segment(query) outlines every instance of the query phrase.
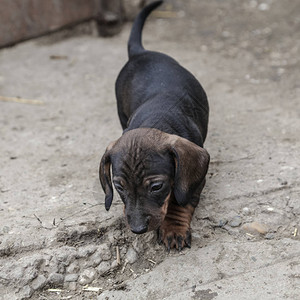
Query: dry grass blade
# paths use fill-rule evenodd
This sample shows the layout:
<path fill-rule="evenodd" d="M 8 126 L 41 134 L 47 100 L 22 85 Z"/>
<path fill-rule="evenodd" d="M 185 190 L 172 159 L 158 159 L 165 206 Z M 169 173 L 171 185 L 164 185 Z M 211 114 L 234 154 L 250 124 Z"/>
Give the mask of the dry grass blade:
<path fill-rule="evenodd" d="M 38 105 L 44 105 L 44 102 L 40 100 L 30 99 L 25 99 L 16 97 L 12 97 L 0 96 L 0 101 L 13 102 L 25 104 Z"/>
<path fill-rule="evenodd" d="M 54 289 L 51 288 L 46 290 L 49 292 L 63 292 L 63 290 L 61 289 L 56 289 L 52 288 Z"/>
<path fill-rule="evenodd" d="M 296 237 L 298 232 L 298 228 L 295 228 L 294 231 L 294 235 L 293 233 L 294 237 Z"/>
<path fill-rule="evenodd" d="M 117 246 L 116 245 L 116 250 L 117 260 L 117 264 L 120 265 L 121 264 L 120 255 L 119 247 Z"/>
<path fill-rule="evenodd" d="M 148 258 L 148 261 L 155 265 L 157 263 L 153 260 Z"/>
<path fill-rule="evenodd" d="M 126 260 L 121 271 L 121 274 L 123 274 L 128 263 Z"/>
<path fill-rule="evenodd" d="M 100 287 L 86 287 L 82 289 L 84 290 L 82 291 L 96 292 L 98 292 L 103 289 Z"/>

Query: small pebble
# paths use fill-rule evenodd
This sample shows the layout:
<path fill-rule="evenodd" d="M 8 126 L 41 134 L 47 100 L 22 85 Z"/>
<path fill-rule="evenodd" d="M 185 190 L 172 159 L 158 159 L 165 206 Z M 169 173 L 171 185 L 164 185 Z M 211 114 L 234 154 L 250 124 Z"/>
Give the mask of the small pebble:
<path fill-rule="evenodd" d="M 31 297 L 34 291 L 30 286 L 27 285 L 22 288 L 21 289 L 19 292 L 20 299 L 26 299 Z"/>
<path fill-rule="evenodd" d="M 51 284 L 58 285 L 62 284 L 64 280 L 64 276 L 62 274 L 56 273 L 51 273 L 48 278 L 48 282 Z"/>
<path fill-rule="evenodd" d="M 98 251 L 96 252 L 88 258 L 90 259 L 88 260 L 84 263 L 84 267 L 87 268 L 91 267 L 95 268 L 96 267 L 101 263 L 102 259 L 99 252 Z"/>
<path fill-rule="evenodd" d="M 43 288 L 45 285 L 47 281 L 46 277 L 42 275 L 39 275 L 32 281 L 31 286 L 34 290 L 38 290 Z"/>
<path fill-rule="evenodd" d="M 72 253 L 70 254 L 69 254 L 65 262 L 64 262 L 66 266 L 68 266 L 73 262 L 75 261 L 77 255 L 75 254 L 77 253 Z"/>
<path fill-rule="evenodd" d="M 60 262 L 65 262 L 67 259 L 69 255 L 69 254 L 64 251 L 60 252 L 59 251 L 56 255 L 56 260 Z"/>
<path fill-rule="evenodd" d="M 76 282 L 79 276 L 78 274 L 67 274 L 65 277 L 65 282 Z"/>
<path fill-rule="evenodd" d="M 266 225 L 261 223 L 255 222 L 251 222 L 253 223 L 244 224 L 242 227 L 243 230 L 249 233 L 255 234 L 256 233 L 263 234 L 263 235 L 267 233 L 268 231 L 268 229 Z"/>
<path fill-rule="evenodd" d="M 76 273 L 79 272 L 80 268 L 78 263 L 79 262 L 75 261 L 69 265 L 66 269 L 66 272 L 72 274 L 72 273 Z"/>
<path fill-rule="evenodd" d="M 221 219 L 218 224 L 217 227 L 223 227 L 229 222 L 225 219 Z"/>
<path fill-rule="evenodd" d="M 86 285 L 90 283 L 96 278 L 97 274 L 97 270 L 93 268 L 89 268 L 89 269 L 84 270 L 80 276 L 79 275 L 78 283 L 82 285 Z"/>
<path fill-rule="evenodd" d="M 76 290 L 77 286 L 76 282 L 69 282 L 68 287 L 69 290 L 74 291 Z"/>
<path fill-rule="evenodd" d="M 107 244 L 103 244 L 98 247 L 97 251 L 100 255 L 101 259 L 104 261 L 110 260 L 112 256 L 110 249 L 110 248 Z"/>
<path fill-rule="evenodd" d="M 270 240 L 275 238 L 275 234 L 273 233 L 268 233 L 265 235 L 265 239 L 266 239 Z"/>
<path fill-rule="evenodd" d="M 118 261 L 116 260 L 114 260 L 111 265 L 111 269 L 114 269 L 118 267 L 119 265 Z"/>
<path fill-rule="evenodd" d="M 64 274 L 66 271 L 66 266 L 64 262 L 62 262 L 58 264 L 58 268 L 57 273 Z"/>
<path fill-rule="evenodd" d="M 90 246 L 79 248 L 77 254 L 79 258 L 85 257 L 83 258 L 85 258 L 91 255 L 96 251 L 97 247 L 94 245 L 90 245 Z"/>
<path fill-rule="evenodd" d="M 100 276 L 102 276 L 108 271 L 109 271 L 111 266 L 109 262 L 105 261 L 101 262 L 99 266 L 98 265 L 97 270 Z"/>
<path fill-rule="evenodd" d="M 136 237 L 136 238 L 132 244 L 133 247 L 136 252 L 139 253 L 143 251 L 143 245 L 140 240 L 139 237 Z"/>
<path fill-rule="evenodd" d="M 242 222 L 242 218 L 239 216 L 235 216 L 229 223 L 230 226 L 232 227 L 236 227 L 240 226 Z"/>
<path fill-rule="evenodd" d="M 47 271 L 50 273 L 58 273 L 59 269 L 59 264 L 57 260 L 53 257 L 49 262 L 48 266 L 47 267 Z"/>
<path fill-rule="evenodd" d="M 244 207 L 242 210 L 243 214 L 247 216 L 248 215 L 250 214 L 250 209 L 248 207 Z"/>
<path fill-rule="evenodd" d="M 38 271 L 36 267 L 33 265 L 28 265 L 25 269 L 23 273 L 22 280 L 25 284 L 26 284 L 30 282 L 35 279 L 38 275 Z M 18 273 L 20 271 L 19 269 Z"/>
<path fill-rule="evenodd" d="M 136 251 L 131 247 L 130 247 L 127 252 L 126 255 L 126 261 L 130 264 L 132 264 L 136 262 L 138 258 L 138 255 Z"/>

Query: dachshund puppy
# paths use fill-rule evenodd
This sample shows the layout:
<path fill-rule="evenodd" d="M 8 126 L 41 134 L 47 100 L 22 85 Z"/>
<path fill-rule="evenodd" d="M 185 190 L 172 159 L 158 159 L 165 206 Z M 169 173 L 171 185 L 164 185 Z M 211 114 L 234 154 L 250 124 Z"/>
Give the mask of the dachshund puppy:
<path fill-rule="evenodd" d="M 142 45 L 141 38 L 143 26 L 147 16 L 164 1 L 156 1 L 145 7 L 139 14 L 134 22 L 128 44 L 129 60 L 120 72 L 116 82 L 116 93 L 119 117 L 123 130 L 123 135 L 108 146 L 101 160 L 99 174 L 102 187 L 105 193 L 105 207 L 108 211 L 113 201 L 113 183 L 124 204 L 124 210 L 127 222 L 133 233 L 140 234 L 153 230 L 158 230 L 158 240 L 166 245 L 167 249 L 176 248 L 181 250 L 184 246 L 191 247 L 191 230 L 190 225 L 194 211 L 199 201 L 200 194 L 205 184 L 205 178 L 209 163 L 209 155 L 203 146 L 207 133 L 209 107 L 205 92 L 194 76 L 170 57 L 161 53 L 145 50 Z"/>

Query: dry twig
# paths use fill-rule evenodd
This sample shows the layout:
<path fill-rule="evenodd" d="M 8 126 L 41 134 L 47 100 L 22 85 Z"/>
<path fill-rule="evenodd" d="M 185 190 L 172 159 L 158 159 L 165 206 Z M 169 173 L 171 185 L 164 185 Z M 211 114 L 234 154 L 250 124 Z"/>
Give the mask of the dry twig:
<path fill-rule="evenodd" d="M 156 262 L 151 259 L 148 258 L 148 261 L 155 265 L 156 265 Z"/>
<path fill-rule="evenodd" d="M 0 101 L 13 102 L 15 102 L 25 104 L 39 105 L 43 105 L 44 103 L 44 102 L 40 100 L 30 99 L 26 99 L 15 97 L 10 97 L 0 96 Z"/>
<path fill-rule="evenodd" d="M 298 232 L 298 228 L 295 228 L 294 231 L 294 235 L 293 233 L 294 237 L 296 237 Z"/>
<path fill-rule="evenodd" d="M 85 287 L 84 286 L 83 291 L 96 292 L 98 292 L 103 289 L 100 287 Z"/>
<path fill-rule="evenodd" d="M 117 246 L 116 245 L 116 250 L 117 260 L 117 264 L 120 265 L 121 264 L 120 255 L 119 247 Z"/>

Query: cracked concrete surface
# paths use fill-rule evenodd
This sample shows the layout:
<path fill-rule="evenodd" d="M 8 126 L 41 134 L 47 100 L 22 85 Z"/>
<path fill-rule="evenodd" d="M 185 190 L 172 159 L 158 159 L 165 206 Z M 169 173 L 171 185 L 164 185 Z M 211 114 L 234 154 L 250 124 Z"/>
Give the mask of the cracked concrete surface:
<path fill-rule="evenodd" d="M 144 32 L 144 44 L 146 48 L 164 52 L 175 58 L 198 78 L 207 92 L 211 110 L 208 137 L 205 146 L 212 157 L 206 186 L 192 223 L 193 233 L 193 248 L 168 254 L 157 244 L 153 233 L 136 237 L 127 230 L 122 218 L 122 205 L 120 199 L 115 199 L 109 213 L 105 212 L 102 193 L 97 178 L 99 160 L 109 142 L 119 137 L 122 131 L 117 117 L 113 83 L 127 58 L 126 47 L 130 24 L 125 25 L 120 35 L 105 40 L 94 35 L 77 34 L 64 39 L 56 35 L 28 42 L 0 51 L 0 95 L 41 100 L 43 105 L 1 102 L 0 127 L 1 140 L 0 167 L 0 299 L 30 298 L 37 299 L 116 299 L 299 299 L 300 291 L 300 223 L 300 181 L 299 177 L 300 143 L 299 139 L 300 115 L 299 1 L 236 1 L 167 1 L 161 10 L 178 12 L 161 14 L 162 18 L 150 17 Z M 136 254 L 132 264 L 125 261 L 129 252 Z M 117 247 L 120 254 L 121 264 L 117 264 Z M 96 289 L 87 291 L 87 285 Z"/>

